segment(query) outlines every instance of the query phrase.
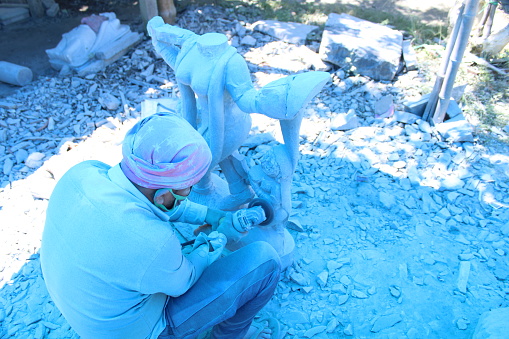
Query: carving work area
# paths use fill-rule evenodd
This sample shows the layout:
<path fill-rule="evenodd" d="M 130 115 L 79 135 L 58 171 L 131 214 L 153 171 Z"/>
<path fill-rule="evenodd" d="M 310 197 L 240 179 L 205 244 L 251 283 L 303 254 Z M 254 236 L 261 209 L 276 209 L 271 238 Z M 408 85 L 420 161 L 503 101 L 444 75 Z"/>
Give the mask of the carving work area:
<path fill-rule="evenodd" d="M 0 81 L 10 86 L 0 99 L 0 338 L 81 338 L 105 338 L 104 323 L 125 325 L 114 337 L 138 338 L 223 337 L 235 325 L 223 318 L 224 329 L 212 322 L 215 310 L 235 299 L 215 286 L 229 285 L 227 273 L 237 277 L 261 260 L 267 260 L 226 288 L 242 290 L 237 298 L 248 305 L 229 315 L 237 320 L 256 308 L 249 338 L 264 338 L 263 326 L 272 329 L 272 338 L 505 338 L 509 332 L 509 160 L 507 143 L 492 149 L 480 143 L 460 101 L 469 88 L 455 86 L 443 123 L 422 120 L 428 97 L 418 90 L 422 86 L 434 87 L 402 32 L 342 13 L 328 15 L 321 39 L 308 40 L 319 27 L 264 19 L 247 22 L 245 17 L 221 6 L 191 6 L 177 14 L 174 26 L 157 15 L 144 24 L 141 19 L 124 23 L 122 13 L 100 12 L 74 21 L 43 51 L 48 68 L 45 72 L 0 60 Z M 153 215 L 172 227 L 161 233 L 153 220 L 142 228 L 131 229 L 141 215 Z M 161 255 L 171 243 L 160 238 L 171 233 L 181 261 Z M 152 272 L 168 279 L 170 288 L 144 278 Z M 185 270 L 189 264 L 189 280 L 182 283 L 175 273 Z M 112 294 L 118 295 L 118 304 L 98 305 Z M 134 239 L 142 239 L 153 247 L 141 250 Z M 146 260 L 133 259 L 128 253 L 148 254 Z M 261 268 L 278 262 L 262 279 Z M 79 299 L 85 309 L 76 311 L 74 302 Z M 123 245 L 123 226 L 131 242 Z M 159 263 L 169 264 L 163 271 L 151 266 Z M 119 186 L 124 190 L 119 201 L 114 193 Z M 133 307 L 114 313 L 130 302 Z M 153 317 L 154 307 L 160 307 L 160 314 Z M 67 238 L 73 229 L 80 236 Z M 131 271 L 146 271 L 141 278 Z M 237 287 L 249 279 L 248 288 Z M 135 312 L 145 311 L 141 321 Z M 171 160 L 163 158 L 172 149 Z M 107 238 L 94 237 L 93 230 Z M 509 134 L 509 127 L 499 133 Z"/>

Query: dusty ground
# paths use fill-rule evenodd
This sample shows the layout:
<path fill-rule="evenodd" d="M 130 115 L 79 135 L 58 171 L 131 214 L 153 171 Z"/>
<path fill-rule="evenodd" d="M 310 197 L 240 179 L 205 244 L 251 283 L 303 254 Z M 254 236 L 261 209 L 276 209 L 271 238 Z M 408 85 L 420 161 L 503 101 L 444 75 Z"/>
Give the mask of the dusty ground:
<path fill-rule="evenodd" d="M 446 143 L 425 123 L 403 124 L 391 119 L 373 119 L 373 105 L 380 96 L 392 95 L 398 107 L 407 96 L 419 96 L 421 87 L 429 86 L 423 70 L 407 73 L 394 83 L 382 84 L 361 77 L 341 78 L 339 72 L 333 74 L 333 80 L 308 107 L 301 132 L 301 159 L 295 174 L 293 188 L 294 220 L 302 226 L 301 232 L 291 231 L 297 242 L 296 261 L 286 272 L 273 299 L 263 312 L 280 320 L 287 338 L 471 338 L 482 311 L 509 306 L 509 211 L 509 161 L 507 145 L 489 149 L 478 142 L 455 144 Z M 50 70 L 31 85 L 7 96 L 2 104 L 2 128 L 8 131 L 0 158 L 3 163 L 15 153 L 15 164 L 2 179 L 0 194 L 0 338 L 76 338 L 75 334 L 49 299 L 42 279 L 37 255 L 48 196 L 55 181 L 75 162 L 93 158 L 112 164 L 119 160 L 119 147 L 123 134 L 138 119 L 141 101 L 148 98 L 173 96 L 176 92 L 172 71 L 152 54 L 149 42 L 145 42 L 120 61 L 97 76 L 87 79 L 70 76 L 58 77 Z M 241 149 L 253 165 L 265 149 L 280 140 L 276 123 L 254 114 L 253 134 L 267 133 L 272 137 Z M 252 53 L 265 53 L 267 65 L 258 69 L 253 79 L 263 82 L 275 50 L 294 62 L 291 46 L 272 42 Z M 331 130 L 336 114 L 354 107 L 361 120 L 361 127 L 345 132 Z M 124 95 L 126 105 L 108 111 L 100 103 L 108 92 L 119 99 Z M 26 155 L 43 152 L 45 163 L 40 167 L 26 167 Z M 169 80 L 165 85 L 139 75 L 155 64 L 154 74 Z M 204 18 L 208 13 L 226 18 L 225 13 L 199 9 L 185 18 Z M 229 24 L 218 20 L 212 20 L 218 31 Z M 385 8 L 401 2 L 380 2 L 372 3 Z M 40 128 L 51 118 L 55 128 Z"/>

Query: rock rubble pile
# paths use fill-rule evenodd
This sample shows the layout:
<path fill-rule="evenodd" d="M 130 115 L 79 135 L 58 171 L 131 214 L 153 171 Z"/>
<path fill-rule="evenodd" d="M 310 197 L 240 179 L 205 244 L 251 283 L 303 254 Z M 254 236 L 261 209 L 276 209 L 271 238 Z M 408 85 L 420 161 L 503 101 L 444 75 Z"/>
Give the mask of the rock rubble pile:
<path fill-rule="evenodd" d="M 407 97 L 417 97 L 425 79 L 419 71 L 408 72 L 391 83 L 382 83 L 338 70 L 332 73 L 332 80 L 307 108 L 301 131 L 301 159 L 294 175 L 293 206 L 290 227 L 297 244 L 296 261 L 285 272 L 274 297 L 262 312 L 279 318 L 287 338 L 389 337 L 394 338 L 471 338 L 482 312 L 509 306 L 509 158 L 507 150 L 490 149 L 475 142 L 449 143 L 425 121 L 396 114 L 385 116 L 388 101 L 400 112 Z M 139 118 L 143 99 L 178 97 L 178 92 L 172 70 L 153 53 L 149 40 L 145 40 L 133 51 L 101 73 L 82 77 L 42 78 L 23 88 L 16 94 L 0 101 L 0 338 L 78 338 L 47 295 L 39 264 L 38 252 L 48 198 L 55 183 L 71 165 L 87 159 L 97 159 L 113 165 L 120 160 L 120 145 L 124 134 Z M 179 18 L 179 25 L 198 33 L 221 32 L 226 34 L 248 61 L 255 82 L 259 87 L 281 76 L 314 68 L 313 59 L 297 52 L 303 49 L 251 30 L 246 18 L 217 7 L 198 7 L 189 10 Z M 253 115 L 252 135 L 240 150 L 253 166 L 268 147 L 282 141 L 277 122 L 260 115 Z M 242 43 L 248 36 L 251 43 Z"/>

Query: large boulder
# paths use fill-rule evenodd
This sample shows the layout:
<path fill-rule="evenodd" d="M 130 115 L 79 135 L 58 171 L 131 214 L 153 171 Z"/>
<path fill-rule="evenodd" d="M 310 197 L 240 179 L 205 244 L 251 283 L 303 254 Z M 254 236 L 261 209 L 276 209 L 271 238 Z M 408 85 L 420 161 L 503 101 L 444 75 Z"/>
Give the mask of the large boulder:
<path fill-rule="evenodd" d="M 363 20 L 346 14 L 339 14 L 331 13 L 326 23 L 320 47 L 319 53 L 323 60 L 336 65 L 344 69 L 352 69 L 359 74 L 370 77 L 375 80 L 380 80 L 391 81 L 396 74 L 401 59 L 403 38 L 402 33 L 382 25 Z"/>
<path fill-rule="evenodd" d="M 481 316 L 477 325 L 474 333 L 471 339 L 500 339 L 507 338 L 509 334 L 509 308 L 498 308 L 490 311 L 484 312 Z"/>

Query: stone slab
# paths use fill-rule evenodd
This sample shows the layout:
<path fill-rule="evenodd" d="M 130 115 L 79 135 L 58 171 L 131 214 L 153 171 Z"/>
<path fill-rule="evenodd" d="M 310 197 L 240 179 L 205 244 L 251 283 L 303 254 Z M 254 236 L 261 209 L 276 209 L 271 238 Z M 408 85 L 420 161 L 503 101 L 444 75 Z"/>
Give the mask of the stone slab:
<path fill-rule="evenodd" d="M 402 53 L 402 46 L 403 38 L 402 33 L 382 25 L 374 23 L 351 16 L 347 14 L 341 14 L 331 13 L 328 18 L 323 34 L 319 52 L 323 60 L 331 63 L 345 69 L 352 70 L 356 73 L 373 78 L 375 80 L 391 81 L 394 77 L 398 69 Z"/>
<path fill-rule="evenodd" d="M 30 17 L 30 14 L 28 9 L 23 7 L 3 8 L 0 7 L 0 24 L 4 25 L 8 25 L 17 22 L 21 21 Z"/>
<path fill-rule="evenodd" d="M 395 111 L 394 115 L 394 119 L 399 122 L 407 124 L 411 124 L 415 123 L 419 118 L 420 120 L 420 116 L 416 115 L 412 113 L 401 111 Z"/>
<path fill-rule="evenodd" d="M 418 68 L 418 63 L 416 53 L 411 44 L 411 40 L 404 40 L 402 44 L 403 52 L 403 57 L 407 71 L 417 70 Z"/>
<path fill-rule="evenodd" d="M 465 120 L 461 120 L 459 121 L 447 122 L 441 123 L 436 125 L 436 128 L 441 135 L 447 140 L 451 142 L 474 142 L 473 133 L 473 126 Z"/>
<path fill-rule="evenodd" d="M 308 25 L 299 23 L 289 22 L 283 22 L 272 20 L 261 20 L 253 23 L 253 30 L 266 34 L 278 39 L 289 43 L 298 44 L 305 44 L 308 34 L 317 29 L 318 29 L 318 26 Z"/>
<path fill-rule="evenodd" d="M 141 104 L 141 119 L 146 117 L 157 113 L 173 111 L 177 111 L 177 108 L 179 100 L 175 98 L 160 98 L 156 99 L 150 99 L 144 100 Z"/>
<path fill-rule="evenodd" d="M 141 40 L 142 34 L 137 33 L 133 32 L 129 32 L 110 44 L 103 46 L 95 52 L 95 57 L 100 60 L 105 60 L 110 59 L 116 55 L 120 53 L 125 54 L 128 50 L 128 49 Z"/>

